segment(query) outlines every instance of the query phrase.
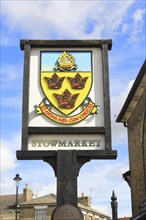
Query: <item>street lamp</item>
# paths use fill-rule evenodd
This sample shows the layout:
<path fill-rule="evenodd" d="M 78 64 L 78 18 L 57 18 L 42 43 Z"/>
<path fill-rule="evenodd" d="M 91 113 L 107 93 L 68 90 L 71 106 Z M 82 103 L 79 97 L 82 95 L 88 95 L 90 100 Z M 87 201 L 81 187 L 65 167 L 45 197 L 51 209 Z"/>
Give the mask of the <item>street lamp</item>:
<path fill-rule="evenodd" d="M 23 179 L 19 176 L 18 172 L 13 180 L 15 180 L 16 184 L 16 220 L 18 220 L 17 216 L 18 218 L 17 214 L 18 202 L 18 192 L 19 182 Z"/>

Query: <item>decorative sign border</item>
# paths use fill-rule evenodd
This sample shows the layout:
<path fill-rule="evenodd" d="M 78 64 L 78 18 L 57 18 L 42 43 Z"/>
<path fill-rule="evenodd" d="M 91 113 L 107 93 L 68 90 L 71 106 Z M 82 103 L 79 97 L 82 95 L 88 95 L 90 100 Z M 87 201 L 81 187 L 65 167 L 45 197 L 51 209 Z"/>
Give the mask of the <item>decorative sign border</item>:
<path fill-rule="evenodd" d="M 89 134 L 96 135 L 100 134 L 105 135 L 105 149 L 99 150 L 78 150 L 79 155 L 87 156 L 91 158 L 106 158 L 115 159 L 117 154 L 116 151 L 112 151 L 111 142 L 111 128 L 110 109 L 109 86 L 109 80 L 108 57 L 108 50 L 110 50 L 112 45 L 112 41 L 110 40 L 51 40 L 21 40 L 20 43 L 21 49 L 24 50 L 24 70 L 23 93 L 23 111 L 22 134 L 22 151 L 17 151 L 17 157 L 20 159 L 32 159 L 36 158 L 39 159 L 43 158 L 47 155 L 56 155 L 55 151 L 50 151 L 50 153 L 45 151 L 34 152 L 28 151 L 28 139 L 29 135 L 45 134 L 49 135 L 50 134 L 64 134 L 68 135 L 73 134 Z M 101 48 L 102 56 L 103 83 L 104 91 L 104 127 L 66 127 L 34 127 L 28 126 L 29 117 L 28 113 L 29 103 L 28 96 L 29 98 L 29 80 L 30 62 L 30 58 L 31 48 L 42 48 L 42 52 L 44 48 L 57 48 L 59 51 L 59 48 L 88 48 L 89 51 L 92 48 Z M 49 114 L 48 110 L 44 104 L 43 101 L 40 106 L 41 110 L 47 112 L 44 114 Z M 89 107 L 89 113 L 95 106 L 91 99 Z M 61 120 L 58 116 L 56 120 Z M 66 121 L 66 125 L 70 122 Z M 86 112 L 85 117 L 87 113 Z"/>

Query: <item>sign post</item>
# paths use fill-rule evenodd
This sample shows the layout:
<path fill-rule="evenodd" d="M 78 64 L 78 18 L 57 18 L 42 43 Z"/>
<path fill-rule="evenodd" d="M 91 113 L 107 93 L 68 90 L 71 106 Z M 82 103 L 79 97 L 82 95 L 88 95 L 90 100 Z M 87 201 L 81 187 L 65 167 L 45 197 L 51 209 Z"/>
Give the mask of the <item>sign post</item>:
<path fill-rule="evenodd" d="M 112 150 L 111 143 L 110 99 L 109 92 L 108 50 L 110 50 L 112 45 L 111 40 L 20 40 L 21 49 L 24 50 L 24 73 L 23 96 L 23 113 L 22 136 L 22 150 L 17 152 L 17 158 L 21 160 L 42 160 L 48 163 L 52 166 L 57 177 L 57 208 L 56 213 L 64 213 L 59 207 L 63 206 L 63 210 L 71 210 L 77 207 L 77 176 L 82 165 L 92 159 L 116 159 L 117 152 Z M 53 220 L 57 220 L 57 214 L 54 214 Z M 76 219 L 80 216 L 77 210 Z M 61 218 L 68 219 L 68 215 Z"/>

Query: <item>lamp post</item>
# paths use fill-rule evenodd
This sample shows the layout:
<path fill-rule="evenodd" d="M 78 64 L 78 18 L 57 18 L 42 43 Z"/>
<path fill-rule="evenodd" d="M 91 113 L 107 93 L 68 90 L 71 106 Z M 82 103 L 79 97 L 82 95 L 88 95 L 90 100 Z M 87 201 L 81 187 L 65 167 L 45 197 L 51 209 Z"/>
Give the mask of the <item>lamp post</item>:
<path fill-rule="evenodd" d="M 15 180 L 16 183 L 16 220 L 18 220 L 17 216 L 18 217 L 17 213 L 18 205 L 18 192 L 19 182 L 23 179 L 19 176 L 18 172 L 13 180 Z"/>

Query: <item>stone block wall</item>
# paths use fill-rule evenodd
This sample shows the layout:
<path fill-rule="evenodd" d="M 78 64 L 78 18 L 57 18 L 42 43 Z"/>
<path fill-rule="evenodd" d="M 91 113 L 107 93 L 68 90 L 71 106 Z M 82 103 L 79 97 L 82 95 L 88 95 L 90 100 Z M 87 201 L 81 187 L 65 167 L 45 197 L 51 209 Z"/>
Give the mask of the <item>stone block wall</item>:
<path fill-rule="evenodd" d="M 35 220 L 35 211 L 34 206 L 29 206 L 31 207 L 26 207 L 22 208 L 21 206 L 20 215 L 20 220 Z M 55 206 L 48 206 L 46 211 L 47 215 L 47 216 L 46 220 L 51 220 L 51 216 L 53 211 L 55 208 Z"/>
<path fill-rule="evenodd" d="M 129 151 L 130 170 L 131 172 L 131 185 L 132 205 L 132 211 L 133 215 L 139 213 L 139 203 L 146 199 L 146 118 L 145 114 L 146 102 L 146 88 L 145 90 L 137 105 L 131 115 L 129 120 L 128 121 L 128 131 Z"/>

